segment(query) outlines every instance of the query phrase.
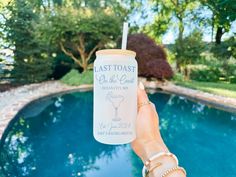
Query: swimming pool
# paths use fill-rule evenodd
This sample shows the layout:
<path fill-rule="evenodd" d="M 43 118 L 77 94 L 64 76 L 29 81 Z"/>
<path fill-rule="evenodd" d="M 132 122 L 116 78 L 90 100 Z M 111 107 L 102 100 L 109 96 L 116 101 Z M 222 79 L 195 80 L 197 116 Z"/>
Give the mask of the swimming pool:
<path fill-rule="evenodd" d="M 94 140 L 92 132 L 93 93 L 90 91 L 86 92 L 75 92 L 41 99 L 30 104 L 23 109 L 10 124 L 4 134 L 0 144 L 0 177 L 73 177 L 77 176 L 88 177 L 141 177 L 141 172 L 142 164 L 138 157 L 133 153 L 129 145 L 115 146 L 104 145 L 99 143 Z M 185 98 L 164 93 L 156 92 L 149 95 L 150 99 L 156 106 L 158 110 L 160 118 L 161 133 L 170 150 L 178 156 L 181 165 L 186 168 L 189 177 L 236 177 L 236 115 L 208 107 L 202 104 L 193 102 Z"/>

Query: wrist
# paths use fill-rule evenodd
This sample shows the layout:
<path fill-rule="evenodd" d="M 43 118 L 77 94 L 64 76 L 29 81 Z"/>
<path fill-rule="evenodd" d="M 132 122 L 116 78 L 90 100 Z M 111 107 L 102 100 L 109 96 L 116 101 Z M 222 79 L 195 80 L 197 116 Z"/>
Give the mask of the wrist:
<path fill-rule="evenodd" d="M 164 141 L 153 140 L 152 141 L 144 142 L 143 145 L 144 143 L 143 147 L 143 151 L 141 155 L 140 153 L 140 158 L 142 159 L 143 163 L 152 156 L 157 153 L 162 152 L 169 152 L 168 148 L 167 148 L 163 142 Z"/>

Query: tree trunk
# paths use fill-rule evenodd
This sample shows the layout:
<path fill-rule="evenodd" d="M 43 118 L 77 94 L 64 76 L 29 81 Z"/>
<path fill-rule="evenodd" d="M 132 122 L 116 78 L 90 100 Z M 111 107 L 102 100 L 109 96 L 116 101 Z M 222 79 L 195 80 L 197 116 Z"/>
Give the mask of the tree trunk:
<path fill-rule="evenodd" d="M 184 27 L 183 20 L 181 17 L 179 20 L 179 30 L 178 39 L 181 43 L 182 45 L 183 37 Z"/>
<path fill-rule="evenodd" d="M 179 31 L 178 36 L 179 46 L 177 46 L 177 51 L 178 57 L 182 56 L 181 55 L 182 50 L 183 52 L 183 38 L 184 26 L 182 17 L 177 18 L 179 19 L 178 29 Z M 182 62 L 181 64 L 180 59 L 181 58 L 177 58 L 177 61 L 176 68 L 178 72 L 181 72 L 181 66 Z"/>
<path fill-rule="evenodd" d="M 222 44 L 221 43 L 221 39 L 224 33 L 223 32 L 223 28 L 221 27 L 217 27 L 217 30 L 215 38 L 216 45 Z"/>
<path fill-rule="evenodd" d="M 184 66 L 184 72 L 183 70 L 184 74 L 184 79 L 187 80 L 188 80 L 188 71 L 187 66 Z"/>
<path fill-rule="evenodd" d="M 212 19 L 212 24 L 211 29 L 212 27 L 211 32 L 211 41 L 213 44 L 214 36 L 214 26 L 215 28 L 214 24 L 215 24 L 214 14 L 213 12 Z"/>
<path fill-rule="evenodd" d="M 83 72 L 88 70 L 88 64 L 86 63 L 84 63 L 83 68 Z"/>
<path fill-rule="evenodd" d="M 80 58 L 78 58 L 75 56 L 74 56 L 72 52 L 67 50 L 64 46 L 62 42 L 59 43 L 62 51 L 73 60 L 77 64 L 81 67 L 82 67 L 83 71 L 85 71 L 92 67 L 92 65 L 88 63 L 91 57 L 98 48 L 102 46 L 101 42 L 94 46 L 94 48 L 88 53 L 86 52 L 85 45 L 85 40 L 83 35 L 79 36 L 79 44 L 75 44 L 77 45 L 75 47 L 77 51 L 80 55 Z"/>
<path fill-rule="evenodd" d="M 85 50 L 82 52 L 80 52 L 80 56 L 82 61 L 82 64 L 83 72 L 87 70 L 87 59 Z"/>
<path fill-rule="evenodd" d="M 83 65 L 80 60 L 75 57 L 72 52 L 67 51 L 62 42 L 58 43 L 60 44 L 60 47 L 63 52 L 68 56 L 77 64 L 81 67 L 83 67 Z"/>
<path fill-rule="evenodd" d="M 176 68 L 177 72 L 181 72 L 181 65 L 179 60 L 177 58 L 176 63 Z"/>

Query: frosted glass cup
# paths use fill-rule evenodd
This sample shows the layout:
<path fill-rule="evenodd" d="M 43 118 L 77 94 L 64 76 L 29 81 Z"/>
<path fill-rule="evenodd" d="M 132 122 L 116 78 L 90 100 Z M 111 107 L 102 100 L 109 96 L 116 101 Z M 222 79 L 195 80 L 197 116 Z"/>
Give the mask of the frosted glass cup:
<path fill-rule="evenodd" d="M 108 49 L 106 50 L 100 50 L 96 52 L 96 59 L 94 63 L 94 92 L 93 133 L 96 140 L 102 143 L 107 144 L 124 144 L 129 143 L 135 139 L 135 124 L 137 113 L 137 63 L 135 59 L 136 53 L 132 51 L 128 50 L 114 49 Z"/>

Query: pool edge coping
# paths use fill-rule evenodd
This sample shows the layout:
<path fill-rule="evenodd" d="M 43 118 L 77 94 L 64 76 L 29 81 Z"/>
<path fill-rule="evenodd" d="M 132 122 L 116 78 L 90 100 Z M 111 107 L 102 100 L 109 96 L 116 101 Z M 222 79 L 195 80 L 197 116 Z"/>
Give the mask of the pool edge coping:
<path fill-rule="evenodd" d="M 10 123 L 15 117 L 19 111 L 20 111 L 26 106 L 31 103 L 31 102 L 36 101 L 45 97 L 50 97 L 55 95 L 76 91 L 85 91 L 92 90 L 94 86 L 90 84 L 86 84 L 78 86 L 71 86 L 64 84 L 59 81 L 46 81 L 46 82 L 30 84 L 19 87 L 3 92 L 0 93 L 0 99 L 8 99 L 4 97 L 4 95 L 7 91 L 11 96 L 11 93 L 17 92 L 19 90 L 23 87 L 26 87 L 26 90 L 31 90 L 31 89 L 36 87 L 36 90 L 44 85 L 51 85 L 55 84 L 56 86 L 54 89 L 52 85 L 51 90 L 47 88 L 41 91 L 35 96 L 34 92 L 27 95 L 29 96 L 26 98 L 21 97 L 20 99 L 16 99 L 13 103 L 10 103 L 4 107 L 0 109 L 0 142 L 4 132 Z"/>
<path fill-rule="evenodd" d="M 218 95 L 202 91 L 181 86 L 176 85 L 171 82 L 167 82 L 147 81 L 145 79 L 141 82 L 144 82 L 145 87 L 148 89 L 158 89 L 166 92 L 172 94 L 185 97 L 190 100 L 195 102 L 199 102 L 204 104 L 210 107 L 212 107 L 225 111 L 230 112 L 235 114 L 236 112 L 236 98 L 232 98 Z"/>

